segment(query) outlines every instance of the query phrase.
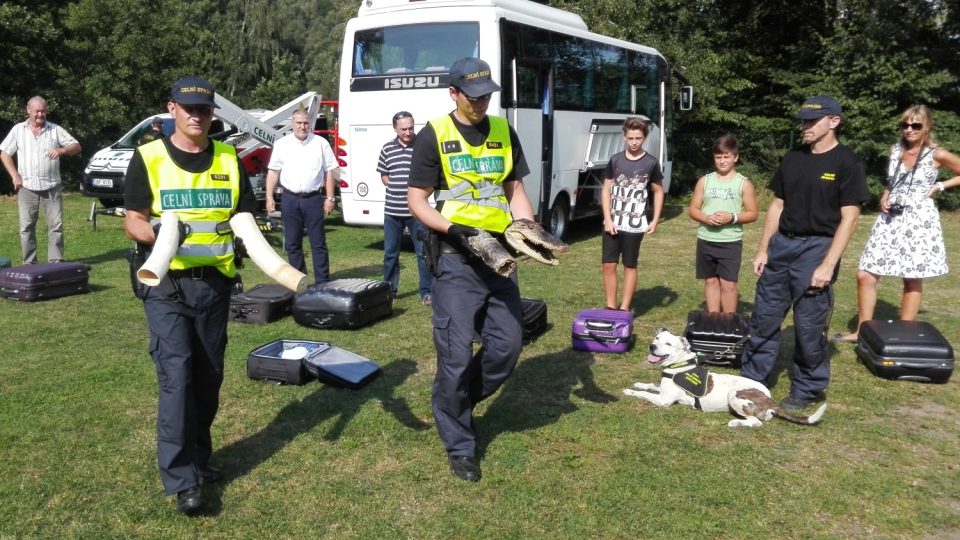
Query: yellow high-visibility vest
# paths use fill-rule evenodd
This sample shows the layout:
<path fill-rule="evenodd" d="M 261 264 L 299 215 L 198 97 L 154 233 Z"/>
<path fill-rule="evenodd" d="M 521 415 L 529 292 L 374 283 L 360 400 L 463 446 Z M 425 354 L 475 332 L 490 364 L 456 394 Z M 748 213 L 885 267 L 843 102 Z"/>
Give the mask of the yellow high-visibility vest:
<path fill-rule="evenodd" d="M 483 144 L 479 146 L 471 146 L 458 131 L 450 115 L 430 121 L 436 134 L 443 172 L 447 183 L 447 189 L 438 191 L 437 200 L 444 202 L 440 213 L 453 223 L 484 229 L 501 234 L 512 221 L 509 206 L 502 184 L 514 167 L 509 125 L 505 118 L 489 116 L 490 132 Z"/>
<path fill-rule="evenodd" d="M 217 234 L 216 225 L 229 220 L 238 204 L 240 193 L 240 164 L 233 146 L 213 141 L 213 160 L 209 169 L 200 173 L 194 173 L 180 169 L 169 154 L 162 139 L 137 147 L 144 161 L 153 198 L 150 215 L 158 219 L 162 212 L 173 211 L 181 221 L 191 226 L 191 233 L 178 250 L 169 268 L 175 270 L 204 266 L 215 267 L 228 278 L 236 274 L 233 246 L 233 234 Z"/>

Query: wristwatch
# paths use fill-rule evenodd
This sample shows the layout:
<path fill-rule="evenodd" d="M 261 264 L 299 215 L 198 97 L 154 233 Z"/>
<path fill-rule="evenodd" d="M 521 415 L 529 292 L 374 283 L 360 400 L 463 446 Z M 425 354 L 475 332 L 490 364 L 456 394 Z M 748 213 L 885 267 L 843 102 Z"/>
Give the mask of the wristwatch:
<path fill-rule="evenodd" d="M 332 202 L 336 202 L 336 199 L 337 198 L 328 196 L 326 199 Z"/>

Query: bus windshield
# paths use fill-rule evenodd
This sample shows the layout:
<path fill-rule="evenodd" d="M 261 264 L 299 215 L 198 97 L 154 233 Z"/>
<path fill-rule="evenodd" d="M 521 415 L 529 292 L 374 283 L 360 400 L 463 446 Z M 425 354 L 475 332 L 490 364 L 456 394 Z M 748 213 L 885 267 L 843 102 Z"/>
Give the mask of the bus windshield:
<path fill-rule="evenodd" d="M 479 26 L 477 22 L 460 23 L 415 24 L 363 30 L 355 33 L 352 77 L 377 76 L 399 74 L 432 73 L 447 72 L 454 61 L 464 57 L 477 57 L 479 49 Z"/>

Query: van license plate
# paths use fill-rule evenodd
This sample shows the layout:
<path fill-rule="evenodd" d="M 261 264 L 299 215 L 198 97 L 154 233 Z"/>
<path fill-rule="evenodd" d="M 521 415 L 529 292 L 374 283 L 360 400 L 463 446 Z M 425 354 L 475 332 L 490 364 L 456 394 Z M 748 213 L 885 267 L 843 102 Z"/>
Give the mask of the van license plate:
<path fill-rule="evenodd" d="M 106 187 L 113 188 L 113 180 L 109 178 L 92 178 L 92 185 L 96 187 Z"/>

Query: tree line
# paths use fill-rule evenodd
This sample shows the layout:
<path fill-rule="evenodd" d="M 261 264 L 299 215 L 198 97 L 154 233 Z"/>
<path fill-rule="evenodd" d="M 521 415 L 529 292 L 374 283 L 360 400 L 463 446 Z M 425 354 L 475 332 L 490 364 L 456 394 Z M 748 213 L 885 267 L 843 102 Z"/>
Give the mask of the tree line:
<path fill-rule="evenodd" d="M 939 143 L 960 152 L 960 0 L 592 0 L 554 0 L 540 2 L 580 14 L 592 31 L 657 48 L 696 89 L 696 108 L 676 114 L 674 128 L 676 140 L 706 140 L 729 131 L 741 137 L 744 166 L 763 184 L 798 132 L 793 114 L 806 96 L 832 93 L 844 105 L 846 115 L 841 139 L 865 159 L 874 191 L 880 191 L 889 145 L 896 140 L 898 114 L 909 105 L 922 103 L 933 109 Z M 336 98 L 344 25 L 358 11 L 359 0 L 81 0 L 18 0 L 0 2 L 0 128 L 5 134 L 12 124 L 23 120 L 26 99 L 39 93 L 48 100 L 52 120 L 67 127 L 83 144 L 85 157 L 64 163 L 68 186 L 76 186 L 84 160 L 146 116 L 162 110 L 173 81 L 186 74 L 204 75 L 234 102 L 247 107 L 275 107 L 309 89 Z M 700 155 L 677 155 L 674 195 L 688 191 L 709 162 L 708 143 Z M 943 202 L 960 207 L 960 197 Z"/>

